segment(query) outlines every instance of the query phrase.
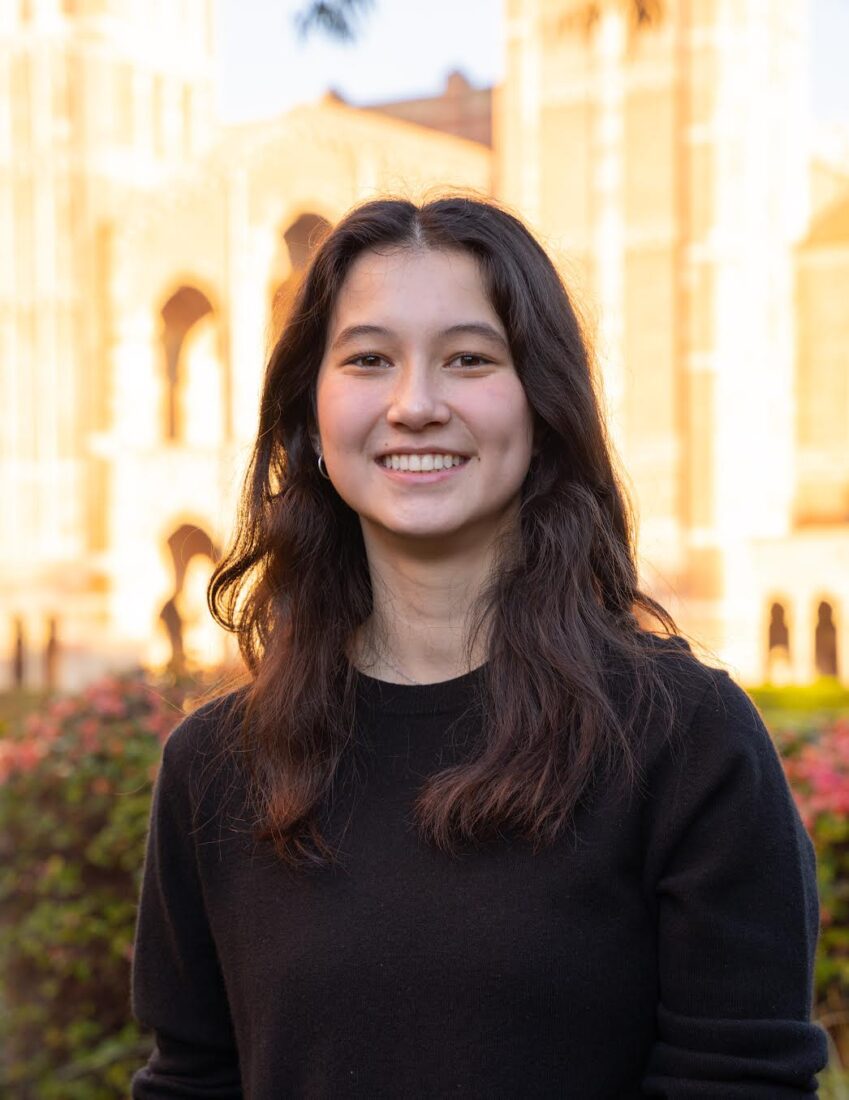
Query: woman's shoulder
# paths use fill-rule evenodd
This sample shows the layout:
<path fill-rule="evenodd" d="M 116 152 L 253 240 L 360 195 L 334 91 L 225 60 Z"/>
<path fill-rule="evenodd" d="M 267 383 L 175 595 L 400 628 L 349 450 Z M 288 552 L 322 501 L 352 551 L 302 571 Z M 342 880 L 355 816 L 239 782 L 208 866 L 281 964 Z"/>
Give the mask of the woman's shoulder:
<path fill-rule="evenodd" d="M 639 705 L 647 706 L 656 719 L 660 719 L 662 713 L 675 714 L 678 722 L 695 708 L 703 695 L 715 681 L 718 670 L 709 666 L 696 655 L 687 640 L 679 635 L 661 635 L 643 631 L 636 639 L 632 637 L 621 647 L 607 649 L 605 655 L 605 678 L 616 707 L 631 713 L 638 699 Z"/>
<path fill-rule="evenodd" d="M 646 633 L 643 637 L 646 654 L 655 666 L 663 682 L 673 693 L 685 710 L 697 708 L 707 694 L 717 692 L 721 695 L 729 691 L 733 694 L 742 691 L 734 682 L 727 671 L 721 667 L 710 664 L 695 653 L 687 639 L 679 635 L 659 635 Z"/>
<path fill-rule="evenodd" d="M 187 783 L 212 763 L 222 761 L 230 754 L 240 718 L 244 708 L 246 689 L 240 688 L 209 700 L 181 719 L 165 740 L 162 757 L 163 766 L 173 778 Z"/>
<path fill-rule="evenodd" d="M 659 724 L 661 736 L 655 740 L 655 747 L 670 750 L 674 758 L 678 751 L 691 758 L 735 758 L 748 757 L 753 760 L 775 754 L 769 734 L 753 700 L 727 669 L 709 664 L 695 654 L 686 640 L 678 636 L 653 637 L 650 644 L 663 680 L 674 702 L 673 721 Z"/>

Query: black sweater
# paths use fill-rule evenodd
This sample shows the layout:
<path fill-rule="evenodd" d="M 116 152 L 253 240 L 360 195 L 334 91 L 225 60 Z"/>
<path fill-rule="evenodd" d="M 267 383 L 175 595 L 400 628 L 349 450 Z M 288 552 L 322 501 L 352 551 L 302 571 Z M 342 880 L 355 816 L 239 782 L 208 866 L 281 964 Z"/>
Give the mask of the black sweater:
<path fill-rule="evenodd" d="M 408 814 L 423 777 L 460 759 L 476 721 L 464 712 L 481 672 L 436 685 L 396 686 L 362 677 L 357 726 L 361 765 L 337 791 L 327 831 L 344 851 L 343 867 L 295 873 L 250 839 L 239 813 L 243 789 L 235 765 L 225 772 L 211 768 L 224 726 L 236 708 L 213 703 L 183 721 L 167 741 L 155 790 L 133 965 L 133 1010 L 140 1023 L 155 1029 L 156 1051 L 132 1082 L 135 1100 L 158 1098 L 486 1098 L 785 1098 L 816 1095 L 816 1074 L 827 1061 L 825 1034 L 809 1021 L 818 912 L 813 849 L 792 801 L 776 751 L 752 704 L 729 677 L 688 660 L 675 673 L 681 707 L 675 739 L 647 727 L 644 789 L 627 802 L 600 790 L 576 818 L 577 832 L 538 852 L 511 835 L 452 859 L 418 839 Z"/>

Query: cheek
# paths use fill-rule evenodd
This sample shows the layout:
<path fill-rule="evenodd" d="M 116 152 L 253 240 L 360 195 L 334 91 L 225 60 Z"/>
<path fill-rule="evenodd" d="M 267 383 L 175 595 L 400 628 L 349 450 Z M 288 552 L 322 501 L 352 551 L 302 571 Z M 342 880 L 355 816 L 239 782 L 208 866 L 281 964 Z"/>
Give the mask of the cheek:
<path fill-rule="evenodd" d="M 325 452 L 344 451 L 354 449 L 361 445 L 373 422 L 374 416 L 373 401 L 369 400 L 367 393 L 336 384 L 331 379 L 319 384 L 316 397 L 316 406 L 319 432 Z"/>
<path fill-rule="evenodd" d="M 533 442 L 533 417 L 524 392 L 517 380 L 510 385 L 492 386 L 478 406 L 476 419 L 482 430 L 502 452 L 518 459 L 530 458 Z"/>

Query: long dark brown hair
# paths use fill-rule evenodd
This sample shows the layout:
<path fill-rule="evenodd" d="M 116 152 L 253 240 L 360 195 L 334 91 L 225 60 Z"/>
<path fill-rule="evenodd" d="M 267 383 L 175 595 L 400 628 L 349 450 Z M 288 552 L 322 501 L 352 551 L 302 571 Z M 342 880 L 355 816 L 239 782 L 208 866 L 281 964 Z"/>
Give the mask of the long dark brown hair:
<path fill-rule="evenodd" d="M 671 718 L 673 699 L 658 657 L 657 635 L 676 631 L 668 612 L 638 587 L 631 513 L 614 467 L 597 396 L 589 348 L 567 292 L 544 250 L 518 218 L 491 202 L 455 194 L 422 204 L 388 198 L 359 205 L 331 230 L 316 251 L 266 368 L 258 433 L 241 500 L 235 541 L 212 575 L 208 602 L 217 622 L 236 634 L 250 675 L 238 730 L 250 767 L 250 799 L 257 838 L 272 841 L 279 856 L 292 866 L 324 863 L 335 855 L 317 825 L 318 807 L 332 792 L 339 765 L 355 736 L 356 670 L 348 658 L 352 638 L 373 611 L 371 581 L 358 517 L 319 473 L 311 440 L 316 434 L 314 390 L 334 304 L 354 260 L 368 249 L 421 248 L 464 251 L 476 258 L 491 302 L 503 325 L 535 421 L 535 454 L 522 487 L 519 548 L 505 557 L 479 603 L 476 632 L 485 623 L 488 658 L 481 675 L 482 740 L 474 756 L 427 778 L 414 807 L 421 834 L 448 854 L 511 827 L 537 846 L 554 841 L 568 826 L 598 775 L 623 780 L 628 790 L 640 779 L 639 745 L 649 709 L 661 705 Z M 627 705 L 617 707 L 612 678 L 626 673 Z M 639 624 L 654 623 L 654 635 Z"/>

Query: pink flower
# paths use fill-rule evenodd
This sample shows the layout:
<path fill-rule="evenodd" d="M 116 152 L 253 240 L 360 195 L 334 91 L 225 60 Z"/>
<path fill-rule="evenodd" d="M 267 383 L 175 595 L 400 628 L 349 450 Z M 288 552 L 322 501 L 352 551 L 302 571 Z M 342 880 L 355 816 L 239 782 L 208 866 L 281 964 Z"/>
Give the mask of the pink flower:
<path fill-rule="evenodd" d="M 42 717 L 36 713 L 27 717 L 24 726 L 25 732 L 31 735 L 39 735 L 42 730 Z"/>
<path fill-rule="evenodd" d="M 51 708 L 50 713 L 53 718 L 61 721 L 74 714 L 77 708 L 77 704 L 74 699 L 67 697 L 56 701 Z"/>
<path fill-rule="evenodd" d="M 0 741 L 0 783 L 4 783 L 12 772 L 14 765 L 14 747 L 13 743 L 6 741 Z"/>
<path fill-rule="evenodd" d="M 85 752 L 94 752 L 99 746 L 101 731 L 100 723 L 95 718 L 88 718 L 80 722 L 78 729 L 82 746 Z"/>
<path fill-rule="evenodd" d="M 785 771 L 799 809 L 802 819 L 809 831 L 815 829 L 817 817 L 826 814 L 845 816 L 849 813 L 849 721 L 841 719 L 819 732 L 817 738 L 804 744 L 796 755 L 784 761 Z M 788 746 L 792 745 L 792 738 L 787 738 Z"/>
<path fill-rule="evenodd" d="M 46 747 L 37 741 L 8 741 L 0 742 L 0 782 L 5 782 L 13 775 L 30 773 L 48 753 Z"/>

